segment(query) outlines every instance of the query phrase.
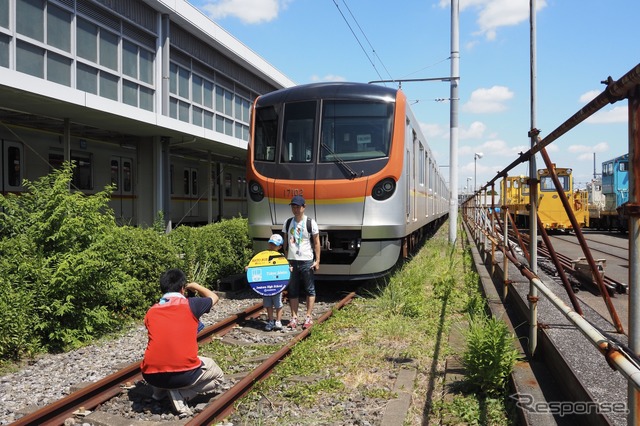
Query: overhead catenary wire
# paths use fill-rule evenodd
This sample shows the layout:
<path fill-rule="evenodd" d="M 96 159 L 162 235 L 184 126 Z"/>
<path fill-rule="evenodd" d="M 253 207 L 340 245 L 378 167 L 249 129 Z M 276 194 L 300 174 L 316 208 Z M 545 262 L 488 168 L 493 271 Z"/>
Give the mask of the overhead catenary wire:
<path fill-rule="evenodd" d="M 380 57 L 375 49 L 357 20 L 351 11 L 345 0 L 343 2 L 351 17 L 358 27 L 358 28 L 364 37 L 367 42 L 373 53 L 380 63 L 384 69 L 390 79 L 395 80 L 391 75 L 387 68 Z"/>
<path fill-rule="evenodd" d="M 382 77 L 379 72 L 374 62 L 369 55 L 355 32 L 347 19 L 340 8 L 336 0 L 332 0 L 338 10 L 340 14 L 349 28 L 363 52 L 371 64 L 379 78 L 382 79 Z M 346 2 L 345 5 L 346 7 Z"/>

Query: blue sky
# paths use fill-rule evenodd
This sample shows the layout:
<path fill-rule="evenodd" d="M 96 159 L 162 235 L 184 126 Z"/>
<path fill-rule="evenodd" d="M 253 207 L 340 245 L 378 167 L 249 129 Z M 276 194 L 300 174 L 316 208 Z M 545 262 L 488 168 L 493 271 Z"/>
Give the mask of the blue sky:
<path fill-rule="evenodd" d="M 449 77 L 451 67 L 451 0 L 191 0 L 190 2 L 226 30 L 298 84 L 320 81 L 358 81 Z M 458 191 L 464 193 L 466 184 L 473 185 L 475 152 L 485 155 L 475 163 L 477 184 L 486 183 L 530 146 L 527 133 L 531 125 L 530 92 L 530 33 L 528 0 L 459 0 L 460 85 L 459 94 Z M 605 89 L 601 81 L 610 76 L 616 81 L 639 63 L 640 3 L 636 0 L 537 0 L 537 85 L 536 124 L 544 138 Z M 598 174 L 602 162 L 628 152 L 627 103 L 626 99 L 606 108 L 547 147 L 552 160 L 560 167 L 573 167 L 576 185 L 582 187 L 593 177 L 595 152 Z M 449 170 L 450 86 L 449 82 L 429 81 L 402 85 L 445 177 L 449 181 Z M 527 163 L 514 170 L 512 174 L 528 173 Z M 544 164 L 538 156 L 538 169 Z"/>

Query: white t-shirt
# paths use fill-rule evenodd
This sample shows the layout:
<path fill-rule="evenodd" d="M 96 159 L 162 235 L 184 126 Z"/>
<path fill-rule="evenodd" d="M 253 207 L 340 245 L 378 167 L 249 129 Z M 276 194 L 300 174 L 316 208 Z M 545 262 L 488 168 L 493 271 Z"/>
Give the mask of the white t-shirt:
<path fill-rule="evenodd" d="M 287 259 L 292 260 L 313 260 L 314 256 L 314 250 L 311 241 L 311 236 L 306 228 L 307 216 L 303 215 L 301 222 L 296 222 L 295 217 L 292 217 L 289 227 L 289 229 L 286 229 L 287 225 L 286 220 L 282 229 L 283 234 L 287 236 L 288 248 Z M 311 233 L 317 236 L 319 232 L 318 226 L 315 220 L 311 219 Z"/>

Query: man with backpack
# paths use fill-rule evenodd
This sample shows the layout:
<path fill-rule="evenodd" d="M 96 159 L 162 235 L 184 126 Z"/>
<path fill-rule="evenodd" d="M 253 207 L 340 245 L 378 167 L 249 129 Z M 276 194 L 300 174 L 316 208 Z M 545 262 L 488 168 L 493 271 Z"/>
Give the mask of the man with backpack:
<path fill-rule="evenodd" d="M 307 330 L 312 324 L 312 312 L 315 301 L 314 271 L 319 269 L 321 252 L 318 226 L 315 220 L 307 217 L 304 213 L 306 207 L 304 197 L 297 195 L 292 198 L 290 204 L 293 215 L 283 225 L 282 231 L 285 236 L 284 241 L 284 250 L 293 269 L 288 288 L 288 296 L 291 312 L 291 319 L 287 327 L 294 329 L 298 326 L 298 312 L 300 288 L 302 284 L 306 292 L 306 316 L 302 328 Z"/>

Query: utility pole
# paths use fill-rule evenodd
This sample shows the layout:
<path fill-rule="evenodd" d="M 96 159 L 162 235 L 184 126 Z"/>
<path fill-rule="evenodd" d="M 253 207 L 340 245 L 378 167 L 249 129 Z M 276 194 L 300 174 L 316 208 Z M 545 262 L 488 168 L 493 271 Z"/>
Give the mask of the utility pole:
<path fill-rule="evenodd" d="M 450 184 L 451 190 L 449 212 L 449 243 L 454 244 L 457 237 L 458 199 L 458 112 L 459 93 L 458 95 L 459 75 L 459 0 L 451 0 L 451 64 L 450 97 Z"/>
<path fill-rule="evenodd" d="M 449 202 L 449 243 L 453 244 L 456 240 L 457 228 L 458 198 L 458 178 L 457 174 L 458 164 L 458 105 L 459 97 L 458 93 L 459 69 L 459 0 L 451 0 L 451 77 L 386 80 L 379 80 L 369 81 L 368 84 L 377 83 L 394 83 L 428 81 L 450 81 L 450 162 L 449 166 L 450 170 L 449 187 L 450 187 Z"/>

